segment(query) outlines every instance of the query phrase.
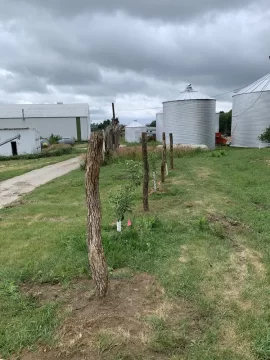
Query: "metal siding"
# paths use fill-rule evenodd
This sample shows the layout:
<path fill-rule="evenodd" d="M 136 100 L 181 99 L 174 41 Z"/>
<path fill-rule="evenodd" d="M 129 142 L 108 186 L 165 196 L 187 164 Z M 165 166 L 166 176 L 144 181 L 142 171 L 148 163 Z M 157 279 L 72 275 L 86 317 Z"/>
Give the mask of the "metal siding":
<path fill-rule="evenodd" d="M 270 91 L 270 74 L 267 74 L 267 75 L 261 78 L 250 85 L 247 86 L 235 92 L 238 94 L 236 95 L 259 92 L 259 93 L 262 91 Z"/>
<path fill-rule="evenodd" d="M 13 136 L 20 134 L 21 138 L 16 140 L 17 145 L 18 155 L 29 154 L 31 154 L 36 153 L 41 151 L 40 140 L 40 135 L 37 131 L 29 129 L 20 129 L 16 130 L 0 130 L 0 142 L 5 140 Z M 0 155 L 3 156 L 12 156 L 11 145 L 12 144 L 8 143 L 0 147 Z"/>
<path fill-rule="evenodd" d="M 24 110 L 24 114 L 25 118 L 55 118 L 84 117 L 88 117 L 89 113 L 89 105 L 85 103 L 83 104 L 78 103 L 76 104 L 7 104 L 0 105 L 0 119 L 8 119 L 17 118 L 19 119 L 23 117 L 22 110 Z"/>
<path fill-rule="evenodd" d="M 163 132 L 165 130 L 167 142 L 169 141 L 169 133 L 173 133 L 174 144 L 199 145 L 205 145 L 212 149 L 215 148 L 215 135 L 216 113 L 216 100 L 182 100 L 163 103 Z"/>
<path fill-rule="evenodd" d="M 236 95 L 233 97 L 232 124 L 232 146 L 239 147 L 251 147 L 255 148 L 262 147 L 267 147 L 267 143 L 263 143 L 257 139 L 269 125 L 270 127 L 270 91 L 266 91 L 264 92 L 259 92 Z"/>
<path fill-rule="evenodd" d="M 76 124 L 77 136 L 77 140 L 81 142 L 82 141 L 81 130 L 81 121 L 80 117 L 76 117 Z"/>
<path fill-rule="evenodd" d="M 163 113 L 157 113 L 156 116 L 156 140 L 161 142 L 162 141 L 163 125 Z"/>
<path fill-rule="evenodd" d="M 76 117 L 72 118 L 26 118 L 25 120 L 21 119 L 0 119 L 0 128 L 17 128 L 28 127 L 32 129 L 35 129 L 40 132 L 40 136 L 44 138 L 48 137 L 52 134 L 59 135 L 63 137 L 73 137 L 77 140 Z M 82 140 L 87 140 L 89 132 L 88 121 L 88 117 L 84 117 L 80 119 L 82 125 L 81 130 Z"/>
<path fill-rule="evenodd" d="M 219 131 L 219 127 L 220 127 L 219 123 L 220 115 L 218 112 L 216 115 L 216 122 L 215 129 L 215 133 L 218 133 Z"/>

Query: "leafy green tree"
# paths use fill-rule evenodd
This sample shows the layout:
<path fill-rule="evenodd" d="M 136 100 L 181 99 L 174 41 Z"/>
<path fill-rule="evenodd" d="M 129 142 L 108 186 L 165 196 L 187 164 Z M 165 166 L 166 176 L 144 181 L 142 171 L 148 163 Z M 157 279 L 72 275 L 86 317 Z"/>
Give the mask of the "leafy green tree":
<path fill-rule="evenodd" d="M 220 122 L 219 120 L 220 127 L 220 131 L 222 134 L 230 136 L 231 134 L 232 128 L 231 130 L 232 118 L 232 110 L 228 111 L 230 112 L 220 112 Z"/>
<path fill-rule="evenodd" d="M 57 135 L 51 134 L 49 138 L 49 140 L 48 138 L 50 144 L 58 144 L 58 141 L 62 139 L 63 138 L 59 135 Z"/>
<path fill-rule="evenodd" d="M 266 143 L 270 144 L 270 126 L 268 127 L 267 127 L 263 133 L 258 137 L 259 140 L 265 143 Z"/>
<path fill-rule="evenodd" d="M 130 185 L 125 185 L 127 186 L 118 186 L 115 192 L 111 192 L 109 195 L 109 203 L 112 209 L 113 210 L 118 222 L 124 221 L 124 217 L 127 212 L 132 212 L 133 194 L 132 189 Z M 120 230 L 121 232 L 121 227 Z"/>
<path fill-rule="evenodd" d="M 156 127 L 156 120 L 153 120 L 151 123 L 146 125 L 146 126 L 151 127 Z"/>
<path fill-rule="evenodd" d="M 156 177 L 158 166 L 158 155 L 156 150 L 149 152 L 149 162 L 150 166 L 153 176 L 154 191 L 158 190 L 157 189 L 157 184 Z"/>
<path fill-rule="evenodd" d="M 91 124 L 91 130 L 95 131 L 96 130 L 105 130 L 107 126 L 109 126 L 111 124 L 111 120 L 107 119 L 108 120 L 105 120 L 101 123 L 95 123 Z"/>

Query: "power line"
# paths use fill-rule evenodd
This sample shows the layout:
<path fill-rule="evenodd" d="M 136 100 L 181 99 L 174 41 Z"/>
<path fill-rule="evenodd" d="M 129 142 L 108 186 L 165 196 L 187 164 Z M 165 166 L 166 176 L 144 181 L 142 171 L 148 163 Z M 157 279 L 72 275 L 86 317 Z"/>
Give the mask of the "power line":
<path fill-rule="evenodd" d="M 158 107 L 154 108 L 142 108 L 138 109 L 134 108 L 118 109 L 118 113 L 120 111 L 137 111 L 150 110 L 154 110 L 164 108 L 162 107 Z"/>
<path fill-rule="evenodd" d="M 152 110 L 163 109 L 163 107 L 156 107 L 154 108 L 128 108 L 118 109 L 118 112 L 123 111 L 137 111 Z M 247 87 L 250 85 L 246 85 L 246 86 L 228 91 L 227 92 L 214 95 L 211 97 L 216 98 L 225 95 L 235 92 L 237 92 L 242 89 Z M 264 88 L 263 87 L 262 92 L 265 88 L 269 83 L 269 81 Z M 237 115 L 234 117 L 238 116 L 240 115 Z M 257 98 L 256 103 L 258 100 Z M 252 107 L 255 103 L 251 106 Z M 256 81 L 255 85 L 257 83 Z M 248 111 L 248 110 L 249 109 L 245 110 Z M 176 99 L 175 101 L 177 101 Z"/>
<path fill-rule="evenodd" d="M 212 97 L 214 98 L 229 94 L 235 91 L 236 90 L 233 90 L 223 93 L 215 95 Z"/>
<path fill-rule="evenodd" d="M 265 89 L 268 85 L 270 82 L 270 77 L 268 81 L 265 85 L 262 89 L 261 88 L 260 95 L 258 97 L 250 107 L 243 111 L 243 112 L 236 115 L 231 116 L 234 118 L 241 116 L 239 115 L 242 115 L 248 111 L 257 103 Z"/>

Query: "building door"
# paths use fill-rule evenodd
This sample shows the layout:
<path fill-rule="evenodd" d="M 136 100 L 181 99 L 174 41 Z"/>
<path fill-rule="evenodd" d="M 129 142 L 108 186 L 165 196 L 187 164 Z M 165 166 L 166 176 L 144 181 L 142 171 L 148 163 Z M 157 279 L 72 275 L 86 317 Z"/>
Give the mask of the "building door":
<path fill-rule="evenodd" d="M 17 149 L 17 145 L 16 141 L 12 141 L 11 143 L 12 153 L 13 156 L 17 156 L 18 154 Z"/>
<path fill-rule="evenodd" d="M 76 121 L 77 135 L 77 141 L 81 142 L 81 124 L 80 117 L 76 117 Z"/>

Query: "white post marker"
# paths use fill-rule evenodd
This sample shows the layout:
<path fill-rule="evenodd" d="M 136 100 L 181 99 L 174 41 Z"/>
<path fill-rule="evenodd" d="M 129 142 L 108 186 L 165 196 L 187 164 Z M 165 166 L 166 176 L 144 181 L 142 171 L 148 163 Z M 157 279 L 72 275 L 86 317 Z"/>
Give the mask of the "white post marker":
<path fill-rule="evenodd" d="M 154 189 L 155 193 L 157 189 L 156 178 L 156 174 L 157 173 L 153 172 L 153 177 Z"/>
<path fill-rule="evenodd" d="M 121 221 L 117 221 L 117 232 L 121 232 Z"/>
<path fill-rule="evenodd" d="M 102 149 L 103 162 L 105 159 L 105 153 L 106 149 L 105 142 L 105 130 L 102 130 L 103 134 L 103 151 Z"/>
<path fill-rule="evenodd" d="M 167 177 L 169 173 L 168 170 L 168 164 L 166 162 L 166 175 Z"/>

